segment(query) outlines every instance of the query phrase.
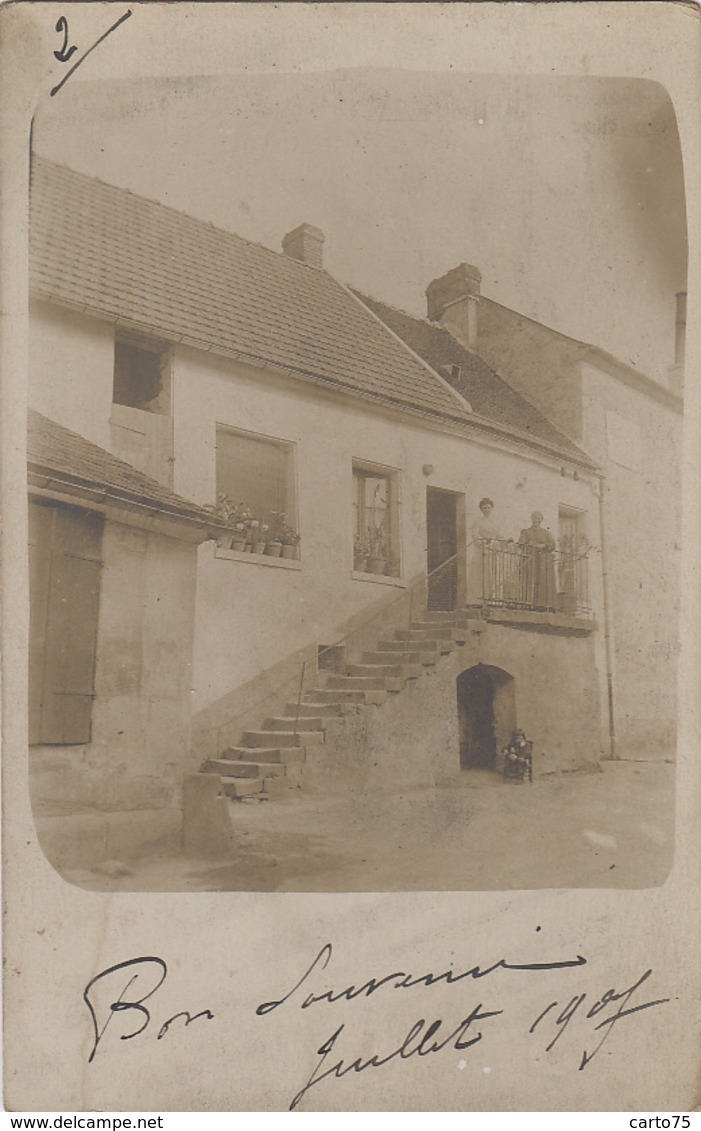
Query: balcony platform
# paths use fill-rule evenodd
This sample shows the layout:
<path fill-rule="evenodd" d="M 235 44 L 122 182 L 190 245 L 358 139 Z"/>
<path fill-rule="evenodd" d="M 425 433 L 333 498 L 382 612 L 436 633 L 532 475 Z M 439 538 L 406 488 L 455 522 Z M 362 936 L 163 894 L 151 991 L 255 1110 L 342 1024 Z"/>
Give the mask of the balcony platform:
<path fill-rule="evenodd" d="M 526 627 L 534 627 L 562 632 L 586 635 L 596 631 L 598 626 L 593 617 L 583 615 L 579 616 L 556 612 L 509 608 L 505 607 L 485 605 L 482 611 L 483 618 L 490 622 Z"/>

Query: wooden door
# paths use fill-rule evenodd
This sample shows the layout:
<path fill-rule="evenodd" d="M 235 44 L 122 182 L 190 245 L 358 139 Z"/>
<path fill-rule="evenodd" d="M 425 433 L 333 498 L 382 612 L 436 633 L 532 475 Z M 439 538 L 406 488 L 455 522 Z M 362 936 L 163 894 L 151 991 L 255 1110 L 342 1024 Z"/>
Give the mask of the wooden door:
<path fill-rule="evenodd" d="M 456 608 L 457 586 L 457 496 L 451 492 L 427 488 L 427 565 L 429 577 L 428 582 L 428 608 L 438 610 L 452 610 Z"/>
<path fill-rule="evenodd" d="M 30 743 L 81 744 L 90 740 L 100 585 L 103 517 L 99 514 L 70 507 L 32 504 L 30 508 Z"/>

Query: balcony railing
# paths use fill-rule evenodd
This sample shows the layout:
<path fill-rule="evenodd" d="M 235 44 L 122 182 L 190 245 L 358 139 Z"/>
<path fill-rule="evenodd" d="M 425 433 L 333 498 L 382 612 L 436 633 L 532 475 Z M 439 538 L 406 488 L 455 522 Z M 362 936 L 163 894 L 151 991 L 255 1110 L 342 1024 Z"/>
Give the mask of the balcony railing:
<path fill-rule="evenodd" d="M 481 571 L 481 601 L 485 606 L 498 608 L 559 613 L 570 616 L 589 617 L 593 614 L 589 602 L 588 563 L 587 554 L 497 540 L 477 544 L 477 566 Z"/>

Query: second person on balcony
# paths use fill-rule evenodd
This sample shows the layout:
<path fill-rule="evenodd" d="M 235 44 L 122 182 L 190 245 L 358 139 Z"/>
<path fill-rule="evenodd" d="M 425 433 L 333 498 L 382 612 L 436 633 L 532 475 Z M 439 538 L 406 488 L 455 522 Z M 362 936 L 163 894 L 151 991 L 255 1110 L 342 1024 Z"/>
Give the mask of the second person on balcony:
<path fill-rule="evenodd" d="M 531 517 L 531 526 L 522 530 L 519 537 L 519 543 L 523 548 L 521 587 L 522 602 L 525 608 L 553 611 L 556 607 L 556 586 L 553 553 L 555 546 L 555 540 L 549 530 L 542 526 L 544 516 L 539 512 L 532 512 Z"/>

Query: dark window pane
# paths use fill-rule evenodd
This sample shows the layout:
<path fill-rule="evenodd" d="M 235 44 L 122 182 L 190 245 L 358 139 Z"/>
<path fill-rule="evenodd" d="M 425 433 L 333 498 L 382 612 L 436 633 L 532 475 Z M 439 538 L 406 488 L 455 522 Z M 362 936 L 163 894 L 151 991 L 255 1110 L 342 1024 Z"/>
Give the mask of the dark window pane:
<path fill-rule="evenodd" d="M 124 341 L 116 341 L 115 345 L 113 403 L 148 411 L 162 411 L 159 399 L 163 390 L 161 354 Z"/>

